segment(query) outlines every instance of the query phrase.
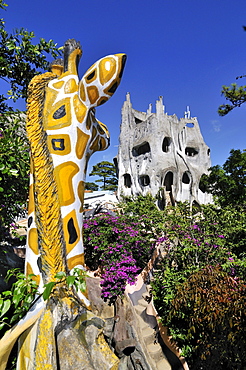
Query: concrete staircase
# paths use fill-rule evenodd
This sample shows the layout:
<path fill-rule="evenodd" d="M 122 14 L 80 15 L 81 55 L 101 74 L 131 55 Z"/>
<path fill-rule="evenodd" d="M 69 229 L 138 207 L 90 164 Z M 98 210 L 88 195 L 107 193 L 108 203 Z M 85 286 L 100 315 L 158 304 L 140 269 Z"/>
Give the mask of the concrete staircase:
<path fill-rule="evenodd" d="M 149 361 L 151 362 L 151 366 L 153 370 L 171 370 L 172 368 L 166 358 L 164 354 L 161 346 L 158 342 L 157 330 L 158 330 L 156 321 L 153 316 L 148 314 L 148 307 L 149 303 L 144 299 L 140 298 L 134 308 L 138 319 L 139 327 L 142 337 L 145 348 L 146 353 L 148 353 L 149 357 Z"/>

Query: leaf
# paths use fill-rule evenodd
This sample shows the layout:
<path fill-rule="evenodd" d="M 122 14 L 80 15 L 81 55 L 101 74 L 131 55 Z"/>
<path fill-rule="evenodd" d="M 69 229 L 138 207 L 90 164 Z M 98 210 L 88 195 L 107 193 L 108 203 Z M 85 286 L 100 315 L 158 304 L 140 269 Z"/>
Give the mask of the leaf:
<path fill-rule="evenodd" d="M 55 286 L 56 282 L 52 282 L 48 283 L 44 285 L 45 287 L 45 289 L 43 293 L 43 299 L 46 300 L 48 299 L 54 286 Z"/>
<path fill-rule="evenodd" d="M 73 285 L 76 278 L 76 276 L 67 276 L 66 279 L 67 285 L 70 287 Z"/>
<path fill-rule="evenodd" d="M 7 324 L 3 322 L 4 323 L 0 323 L 0 330 L 2 330 L 2 328 Z"/>
<path fill-rule="evenodd" d="M 11 301 L 9 299 L 5 301 L 4 300 L 3 308 L 2 308 L 0 317 L 2 317 L 9 309 L 11 305 Z"/>
<path fill-rule="evenodd" d="M 54 277 L 58 279 L 63 279 L 61 278 L 66 277 L 66 273 L 62 271 L 61 271 L 57 273 Z"/>

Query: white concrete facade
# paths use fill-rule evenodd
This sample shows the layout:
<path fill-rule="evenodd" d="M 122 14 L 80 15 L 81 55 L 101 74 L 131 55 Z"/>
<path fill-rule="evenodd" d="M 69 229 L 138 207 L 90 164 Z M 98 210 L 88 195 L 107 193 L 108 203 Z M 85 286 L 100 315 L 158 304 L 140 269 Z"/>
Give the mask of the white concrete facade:
<path fill-rule="evenodd" d="M 120 137 L 120 142 L 117 160 L 118 172 L 118 197 L 150 193 L 154 196 L 159 195 L 159 207 L 162 208 L 169 204 L 174 204 L 178 201 L 187 201 L 191 203 L 196 202 L 200 204 L 212 203 L 212 196 L 204 192 L 200 184 L 200 179 L 203 174 L 207 174 L 210 166 L 211 168 L 210 151 L 209 147 L 205 143 L 200 130 L 197 118 L 191 118 L 189 111 L 185 113 L 185 118 L 178 119 L 176 115 L 167 115 L 161 97 L 156 102 L 156 113 L 151 113 L 151 105 L 146 113 L 133 109 L 130 99 L 130 95 L 128 93 L 122 109 L 122 119 Z"/>

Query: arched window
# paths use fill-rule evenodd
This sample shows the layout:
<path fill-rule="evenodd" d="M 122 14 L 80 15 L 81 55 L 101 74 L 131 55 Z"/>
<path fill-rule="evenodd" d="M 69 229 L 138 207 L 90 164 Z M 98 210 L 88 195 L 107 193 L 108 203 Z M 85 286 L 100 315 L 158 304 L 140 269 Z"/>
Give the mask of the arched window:
<path fill-rule="evenodd" d="M 125 174 L 123 175 L 124 179 L 124 186 L 128 188 L 130 188 L 132 184 L 131 178 L 130 174 Z"/>
<path fill-rule="evenodd" d="M 207 175 L 203 174 L 200 179 L 199 184 L 199 189 L 204 193 L 206 192 L 206 188 L 205 181 L 204 181 L 206 177 L 206 176 Z"/>
<path fill-rule="evenodd" d="M 170 146 L 172 141 L 170 137 L 165 137 L 163 140 L 162 147 L 162 151 L 167 153 L 168 152 L 170 151 Z"/>
<path fill-rule="evenodd" d="M 182 182 L 185 184 L 189 184 L 190 182 L 191 177 L 190 172 L 186 171 L 185 173 L 184 171 L 182 178 Z"/>
<path fill-rule="evenodd" d="M 167 173 L 164 180 L 164 185 L 167 191 L 171 191 L 171 187 L 173 184 L 173 173 L 170 171 L 168 172 Z"/>

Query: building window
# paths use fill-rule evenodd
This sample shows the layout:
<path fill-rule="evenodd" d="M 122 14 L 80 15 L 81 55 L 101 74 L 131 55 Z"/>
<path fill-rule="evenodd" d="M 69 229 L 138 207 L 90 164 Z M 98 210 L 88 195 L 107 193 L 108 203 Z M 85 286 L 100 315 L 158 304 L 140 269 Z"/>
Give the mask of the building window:
<path fill-rule="evenodd" d="M 188 156 L 194 157 L 195 156 L 198 154 L 198 149 L 197 149 L 193 147 L 186 147 L 185 150 L 185 154 Z"/>
<path fill-rule="evenodd" d="M 167 173 L 164 180 L 164 185 L 166 189 L 166 191 L 170 191 L 172 190 L 171 187 L 173 184 L 173 173 L 170 171 L 168 172 Z"/>
<path fill-rule="evenodd" d="M 205 179 L 207 178 L 206 174 L 203 174 L 200 179 L 199 184 L 199 188 L 204 194 L 206 191 Z"/>
<path fill-rule="evenodd" d="M 170 137 L 165 137 L 162 144 L 162 151 L 165 152 L 169 152 L 170 150 L 171 141 L 172 141 Z"/>
<path fill-rule="evenodd" d="M 208 148 L 207 153 L 208 156 L 210 156 L 210 148 Z"/>
<path fill-rule="evenodd" d="M 148 142 L 143 142 L 143 143 L 137 146 L 133 147 L 132 151 L 133 155 L 134 156 L 138 156 L 142 154 L 144 154 L 150 152 L 150 146 Z"/>
<path fill-rule="evenodd" d="M 139 177 L 139 182 L 141 186 L 148 186 L 150 183 L 150 179 L 148 175 L 144 175 Z"/>
<path fill-rule="evenodd" d="M 182 177 L 182 182 L 185 184 L 189 184 L 190 182 L 190 176 L 191 176 L 189 172 L 188 171 L 184 172 L 184 173 Z"/>
<path fill-rule="evenodd" d="M 128 188 L 130 188 L 132 184 L 131 178 L 130 174 L 125 174 L 123 175 L 124 179 L 124 186 Z"/>

